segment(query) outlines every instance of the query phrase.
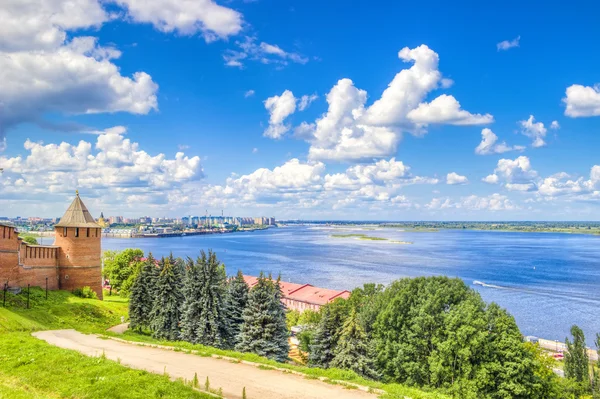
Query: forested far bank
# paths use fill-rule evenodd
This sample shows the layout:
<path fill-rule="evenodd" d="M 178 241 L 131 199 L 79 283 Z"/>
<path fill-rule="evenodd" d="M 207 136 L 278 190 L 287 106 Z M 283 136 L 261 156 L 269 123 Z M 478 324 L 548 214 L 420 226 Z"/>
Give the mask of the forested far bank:
<path fill-rule="evenodd" d="M 331 368 L 349 370 L 364 378 L 390 383 L 398 383 L 446 393 L 458 398 L 571 398 L 589 395 L 600 396 L 596 364 L 590 364 L 585 351 L 581 356 L 582 333 L 574 329 L 564 367 L 566 379 L 555 375 L 556 362 L 534 344 L 525 342 L 513 317 L 495 303 L 485 303 L 479 294 L 459 279 L 438 276 L 400 279 L 387 286 L 368 284 L 354 290 L 348 300 L 337 299 L 314 312 L 299 314 L 287 310 L 281 301 L 283 295 L 278 280 L 262 274 L 252 288 L 248 287 L 240 270 L 234 277 L 228 277 L 224 266 L 210 250 L 195 259 L 170 257 L 157 260 L 150 253 L 146 259 L 136 252 L 129 265 L 131 273 L 124 273 L 132 282 L 129 290 L 131 327 L 139 332 L 163 339 L 187 342 L 257 354 L 281 362 L 289 360 L 289 326 L 298 325 L 300 346 L 310 366 L 325 369 Z"/>

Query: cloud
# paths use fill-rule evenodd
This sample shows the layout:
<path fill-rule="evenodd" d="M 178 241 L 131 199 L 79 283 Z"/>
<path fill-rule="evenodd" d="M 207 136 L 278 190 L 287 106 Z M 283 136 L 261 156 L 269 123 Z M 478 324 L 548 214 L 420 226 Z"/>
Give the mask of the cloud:
<path fill-rule="evenodd" d="M 529 158 L 526 156 L 520 156 L 514 160 L 508 159 L 500 159 L 494 172 L 498 179 L 504 182 L 507 189 L 514 191 L 532 191 L 536 189 L 535 180 L 538 175 L 536 171 L 531 168 L 531 164 Z"/>
<path fill-rule="evenodd" d="M 279 139 L 290 129 L 290 125 L 284 125 L 284 121 L 287 117 L 295 112 L 296 108 L 296 99 L 290 90 L 285 90 L 279 97 L 278 95 L 267 98 L 264 102 L 265 107 L 270 115 L 269 124 L 268 128 L 264 131 L 264 136 L 275 139 Z"/>
<path fill-rule="evenodd" d="M 518 122 L 521 128 L 521 133 L 526 136 L 532 139 L 532 147 L 537 148 L 547 145 L 544 139 L 547 133 L 547 130 L 542 122 L 534 122 L 534 116 L 530 114 L 529 119 Z"/>
<path fill-rule="evenodd" d="M 343 173 L 331 174 L 325 175 L 325 182 L 324 187 L 328 189 L 355 189 L 369 185 L 386 185 L 390 184 L 397 185 L 405 185 L 419 183 L 437 183 L 437 179 L 431 179 L 415 176 L 410 173 L 410 167 L 392 157 L 390 160 L 380 160 L 374 163 L 366 165 L 356 165 L 349 168 Z"/>
<path fill-rule="evenodd" d="M 94 37 L 76 37 L 69 42 L 53 50 L 39 51 L 20 51 L 8 53 L 0 53 L 0 79 L 3 83 L 0 87 L 0 117 L 3 121 L 0 131 L 0 139 L 5 134 L 6 130 L 20 123 L 31 122 L 47 127 L 50 123 L 42 119 L 47 113 L 72 114 L 83 114 L 123 112 L 146 115 L 149 111 L 158 109 L 157 96 L 158 86 L 146 72 L 136 72 L 130 77 L 122 76 L 118 67 L 111 61 L 120 56 L 120 52 L 112 47 L 103 47 L 98 45 Z"/>
<path fill-rule="evenodd" d="M 468 183 L 468 178 L 465 176 L 460 175 L 454 172 L 450 172 L 452 173 L 448 173 L 446 179 L 446 183 L 449 185 L 463 185 Z"/>
<path fill-rule="evenodd" d="M 290 63 L 306 64 L 310 59 L 298 53 L 285 51 L 278 46 L 262 42 L 257 44 L 257 37 L 245 36 L 243 40 L 237 40 L 235 43 L 236 49 L 228 49 L 223 54 L 223 58 L 226 66 L 243 68 L 245 62 L 249 60 L 259 62 L 263 64 L 275 64 L 282 68 Z"/>
<path fill-rule="evenodd" d="M 270 204 L 298 200 L 299 198 L 308 199 L 321 189 L 322 179 L 321 175 L 325 167 L 323 163 L 303 163 L 296 159 L 292 159 L 281 165 L 272 169 L 260 168 L 250 174 L 228 178 L 224 185 L 214 185 L 206 187 L 203 191 L 202 198 L 210 204 L 217 204 L 221 206 L 254 206 L 264 204 Z"/>
<path fill-rule="evenodd" d="M 127 15 L 132 21 L 140 23 L 150 23 L 159 31 L 167 33 L 175 32 L 181 35 L 189 36 L 200 33 L 208 43 L 218 39 L 224 39 L 237 34 L 243 29 L 243 19 L 242 14 L 230 8 L 222 6 L 211 0 L 154 0 L 150 1 L 140 0 L 112 0 L 127 10 Z"/>
<path fill-rule="evenodd" d="M 497 50 L 500 51 L 505 51 L 515 47 L 519 47 L 520 41 L 521 36 L 517 36 L 515 39 L 508 41 L 510 40 L 505 40 L 497 44 Z"/>
<path fill-rule="evenodd" d="M 54 50 L 65 42 L 67 35 L 67 31 L 72 30 L 98 27 L 108 20 L 109 16 L 97 0 L 80 0 L 67 2 L 63 0 L 8 0 L 1 3 L 0 10 L 0 52 L 17 52 L 35 50 Z"/>
<path fill-rule="evenodd" d="M 174 158 L 169 159 L 163 154 L 152 155 L 140 149 L 138 144 L 117 133 L 106 133 L 98 136 L 95 144 L 83 140 L 76 144 L 64 142 L 57 144 L 47 144 L 25 140 L 24 148 L 28 154 L 11 157 L 0 157 L 0 168 L 5 169 L 0 179 L 0 197 L 15 195 L 21 198 L 28 196 L 60 196 L 71 195 L 75 188 L 82 190 L 90 197 L 101 198 L 108 203 L 121 199 L 125 202 L 130 195 L 155 195 L 162 198 L 166 191 L 176 189 L 184 184 L 201 179 L 204 175 L 199 156 L 189 157 L 182 152 L 176 153 Z"/>
<path fill-rule="evenodd" d="M 300 111 L 304 111 L 311 103 L 317 99 L 318 99 L 318 95 L 314 94 L 310 95 L 303 95 L 300 99 L 300 101 L 298 107 Z"/>
<path fill-rule="evenodd" d="M 523 151 L 525 147 L 516 145 L 512 146 L 507 145 L 504 141 L 498 144 L 498 137 L 492 130 L 488 128 L 484 128 L 481 133 L 482 137 L 482 141 L 480 143 L 475 149 L 475 153 L 481 155 L 495 154 L 499 154 L 511 151 Z"/>
<path fill-rule="evenodd" d="M 433 198 L 429 203 L 425 205 L 425 208 L 433 211 L 448 209 L 462 209 L 476 211 L 502 211 L 518 209 L 518 207 L 505 196 L 498 193 L 495 193 L 485 197 L 474 195 L 463 197 L 458 201 L 454 201 L 449 198 Z"/>
<path fill-rule="evenodd" d="M 244 97 L 246 98 L 254 96 L 255 92 L 254 90 L 249 90 L 244 93 Z"/>
<path fill-rule="evenodd" d="M 557 122 L 556 120 L 551 122 L 550 129 L 556 130 L 560 129 L 560 125 L 558 121 Z"/>
<path fill-rule="evenodd" d="M 259 152 L 258 147 L 257 149 L 256 147 L 252 149 L 252 153 L 256 154 L 257 153 Z"/>
<path fill-rule="evenodd" d="M 315 160 L 354 161 L 365 161 L 390 156 L 395 152 L 404 131 L 420 136 L 427 132 L 423 129 L 430 124 L 447 124 L 462 125 L 490 123 L 493 119 L 491 115 L 473 114 L 461 109 L 457 99 L 448 95 L 442 95 L 429 102 L 423 102 L 432 90 L 450 86 L 448 81 L 444 80 L 438 69 L 439 58 L 437 54 L 426 46 L 422 45 L 414 49 L 404 48 L 397 54 L 401 60 L 413 64 L 410 68 L 402 70 L 395 76 L 381 96 L 370 106 L 366 106 L 367 92 L 356 87 L 352 80 L 346 78 L 339 80 L 327 94 L 328 111 L 313 123 L 308 123 L 301 129 L 303 133 L 309 133 L 307 126 L 314 126 L 311 137 L 306 140 L 310 142 L 309 159 Z"/>
<path fill-rule="evenodd" d="M 498 175 L 494 174 L 491 174 L 482 179 L 483 182 L 490 184 L 497 184 L 499 180 L 499 179 Z"/>
<path fill-rule="evenodd" d="M 472 114 L 464 110 L 460 110 L 460 104 L 454 97 L 446 95 L 441 95 L 430 103 L 420 103 L 416 109 L 410 111 L 407 116 L 409 120 L 418 125 L 425 126 L 429 124 L 469 125 L 492 124 L 494 120 L 491 114 L 480 115 L 482 114 Z"/>
<path fill-rule="evenodd" d="M 593 87 L 575 84 L 570 86 L 566 89 L 566 97 L 561 100 L 566 104 L 565 115 L 573 118 L 580 117 L 600 116 L 600 86 L 596 85 Z"/>

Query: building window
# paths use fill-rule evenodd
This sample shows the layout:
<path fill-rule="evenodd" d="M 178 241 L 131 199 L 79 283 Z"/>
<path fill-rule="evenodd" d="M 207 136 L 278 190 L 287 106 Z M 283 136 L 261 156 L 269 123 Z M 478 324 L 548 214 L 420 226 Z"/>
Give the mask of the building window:
<path fill-rule="evenodd" d="M 67 227 L 64 227 L 63 230 L 63 237 L 67 237 Z"/>
<path fill-rule="evenodd" d="M 75 231 L 75 237 L 79 237 L 79 228 L 76 228 Z"/>
<path fill-rule="evenodd" d="M 90 235 L 90 228 L 87 228 L 87 236 L 89 239 Z"/>

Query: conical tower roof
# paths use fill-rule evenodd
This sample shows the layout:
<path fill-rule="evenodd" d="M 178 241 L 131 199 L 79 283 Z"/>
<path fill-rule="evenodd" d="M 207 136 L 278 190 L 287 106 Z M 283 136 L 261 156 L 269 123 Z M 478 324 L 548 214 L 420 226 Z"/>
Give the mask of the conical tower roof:
<path fill-rule="evenodd" d="M 85 205 L 80 198 L 78 191 L 76 197 L 73 201 L 59 222 L 55 227 L 78 227 L 101 228 L 101 226 L 97 224 Z"/>

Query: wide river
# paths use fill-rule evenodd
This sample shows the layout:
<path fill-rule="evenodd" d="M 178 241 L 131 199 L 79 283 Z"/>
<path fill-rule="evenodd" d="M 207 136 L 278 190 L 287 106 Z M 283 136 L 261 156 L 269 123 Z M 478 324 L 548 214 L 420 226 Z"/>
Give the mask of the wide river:
<path fill-rule="evenodd" d="M 157 257 L 169 255 L 196 257 L 202 249 L 213 249 L 226 266 L 228 274 L 235 274 L 239 268 L 246 274 L 257 275 L 261 270 L 276 276 L 281 273 L 283 280 L 330 288 L 350 290 L 367 282 L 386 283 L 404 277 L 442 275 L 460 278 L 479 292 L 486 301 L 493 301 L 511 311 L 523 334 L 564 341 L 572 324 L 577 324 L 584 330 L 589 346 L 593 345 L 595 334 L 600 331 L 600 237 L 554 233 L 521 233 L 459 230 L 443 230 L 436 232 L 419 232 L 388 228 L 368 229 L 294 226 L 244 233 L 223 234 L 157 239 L 103 239 L 103 249 L 139 248 Z M 371 241 L 352 238 L 335 238 L 330 235 L 356 233 L 414 243 L 409 245 L 397 244 L 386 241 Z M 485 284 L 472 284 L 475 280 Z"/>

